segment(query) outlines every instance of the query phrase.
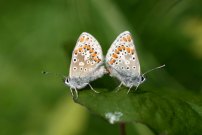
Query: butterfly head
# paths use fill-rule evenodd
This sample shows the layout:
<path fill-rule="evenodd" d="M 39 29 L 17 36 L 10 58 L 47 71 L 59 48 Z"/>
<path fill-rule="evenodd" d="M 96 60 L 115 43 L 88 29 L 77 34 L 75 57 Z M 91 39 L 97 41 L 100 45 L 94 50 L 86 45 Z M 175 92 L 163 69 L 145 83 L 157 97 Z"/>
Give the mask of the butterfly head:
<path fill-rule="evenodd" d="M 66 77 L 64 81 L 67 86 L 71 87 L 69 81 L 69 77 Z"/>
<path fill-rule="evenodd" d="M 78 78 L 80 77 L 76 78 L 72 78 L 68 77 L 65 79 L 65 84 L 71 88 L 76 89 L 81 89 L 85 87 L 88 83 L 87 84 L 85 78 Z"/>
<path fill-rule="evenodd" d="M 140 75 L 139 77 L 133 77 L 131 81 L 130 86 L 133 85 L 134 86 L 138 86 L 143 83 L 144 83 L 146 79 L 144 75 Z"/>
<path fill-rule="evenodd" d="M 140 82 L 140 84 L 143 83 L 146 79 L 144 75 L 141 75 L 140 78 L 139 84 Z"/>

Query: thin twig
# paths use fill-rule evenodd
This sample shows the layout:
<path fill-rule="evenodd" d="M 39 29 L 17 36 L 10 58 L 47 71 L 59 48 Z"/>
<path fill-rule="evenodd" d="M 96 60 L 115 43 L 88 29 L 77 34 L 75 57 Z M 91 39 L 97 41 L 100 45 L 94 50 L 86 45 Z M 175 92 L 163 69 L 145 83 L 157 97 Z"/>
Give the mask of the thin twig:
<path fill-rule="evenodd" d="M 119 124 L 120 130 L 120 135 L 126 135 L 125 124 L 126 123 L 121 123 Z"/>

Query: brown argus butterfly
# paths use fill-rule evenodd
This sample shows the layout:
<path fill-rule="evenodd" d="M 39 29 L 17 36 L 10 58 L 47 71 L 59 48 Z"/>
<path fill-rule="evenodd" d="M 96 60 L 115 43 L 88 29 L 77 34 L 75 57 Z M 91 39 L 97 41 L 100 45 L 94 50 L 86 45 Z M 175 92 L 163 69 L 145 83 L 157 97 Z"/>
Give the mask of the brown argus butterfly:
<path fill-rule="evenodd" d="M 69 86 L 73 97 L 74 95 L 73 90 L 75 90 L 76 96 L 77 97 L 78 97 L 78 93 L 77 90 L 86 87 L 88 84 L 92 90 L 96 92 L 92 87 L 90 84 L 90 82 L 94 80 L 103 76 L 106 72 L 106 71 L 103 65 L 104 58 L 103 56 L 101 47 L 97 40 L 91 35 L 89 33 L 83 32 L 80 36 L 77 42 L 73 52 L 72 54 L 72 58 L 70 68 L 69 75 L 70 76 L 65 79 L 65 84 Z"/>
<path fill-rule="evenodd" d="M 120 79 L 121 83 L 118 88 L 120 88 L 122 84 L 129 88 L 128 93 L 133 86 L 137 87 L 135 88 L 137 89 L 139 85 L 145 81 L 145 79 L 144 75 L 149 72 L 154 70 L 165 66 L 165 65 L 155 68 L 143 74 L 141 74 L 140 65 L 138 58 L 137 52 L 131 35 L 130 32 L 126 31 L 122 33 L 121 33 L 112 44 L 106 56 L 106 62 L 107 68 L 110 73 L 111 76 L 116 77 L 119 81 Z"/>

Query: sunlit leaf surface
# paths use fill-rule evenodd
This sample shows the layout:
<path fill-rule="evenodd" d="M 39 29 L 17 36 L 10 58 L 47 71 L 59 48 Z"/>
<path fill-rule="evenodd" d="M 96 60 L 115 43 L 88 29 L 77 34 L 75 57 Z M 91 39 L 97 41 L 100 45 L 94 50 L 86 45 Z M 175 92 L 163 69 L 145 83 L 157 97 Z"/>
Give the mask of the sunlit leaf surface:
<path fill-rule="evenodd" d="M 119 92 L 113 92 L 115 91 L 108 92 L 104 89 L 98 89 L 102 93 L 97 94 L 90 90 L 84 90 L 79 92 L 79 98 L 75 101 L 82 105 L 87 107 L 91 111 L 103 117 L 111 123 L 111 124 L 123 122 L 135 122 L 144 124 L 150 128 L 154 133 L 163 134 L 200 134 L 202 131 L 202 106 L 182 100 L 179 94 L 179 98 L 174 97 L 168 93 L 161 94 L 157 92 L 145 91 L 137 91 L 126 94 L 127 90 L 126 88 L 122 88 Z"/>

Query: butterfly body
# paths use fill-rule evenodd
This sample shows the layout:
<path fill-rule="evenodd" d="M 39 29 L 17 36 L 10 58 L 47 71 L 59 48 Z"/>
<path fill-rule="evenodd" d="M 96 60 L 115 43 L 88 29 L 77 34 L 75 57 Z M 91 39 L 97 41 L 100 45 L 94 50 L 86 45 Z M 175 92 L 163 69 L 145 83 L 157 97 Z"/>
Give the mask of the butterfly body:
<path fill-rule="evenodd" d="M 106 65 L 109 72 L 112 77 L 115 77 L 122 82 L 120 83 L 126 86 L 130 88 L 134 86 L 138 87 L 145 79 L 144 78 L 141 74 L 139 61 L 138 58 L 135 46 L 134 45 L 132 37 L 130 33 L 131 32 L 126 31 L 122 33 L 121 33 L 112 44 L 109 50 L 108 51 L 106 58 Z"/>
<path fill-rule="evenodd" d="M 117 78 L 122 83 L 118 86 L 124 85 L 129 88 L 128 93 L 134 85 L 137 89 L 139 85 L 145 81 L 145 74 L 157 69 L 164 67 L 165 65 L 160 66 L 155 68 L 148 71 L 141 75 L 140 64 L 138 58 L 137 52 L 130 32 L 126 31 L 121 33 L 112 44 L 107 53 L 105 61 L 103 55 L 101 47 L 97 40 L 93 36 L 88 33 L 84 32 L 82 33 L 77 41 L 76 45 L 73 52 L 70 66 L 69 75 L 65 80 L 65 84 L 69 86 L 72 94 L 74 97 L 73 88 L 75 91 L 78 98 L 78 93 L 77 91 L 89 85 L 91 89 L 95 91 L 90 84 L 90 82 L 95 80 L 101 77 L 109 71 L 110 76 Z M 107 72 L 103 64 L 106 63 Z"/>
<path fill-rule="evenodd" d="M 87 75 L 89 76 L 83 77 L 70 77 L 65 80 L 65 84 L 69 86 L 70 88 L 79 90 L 80 89 L 81 89 L 87 86 L 88 84 L 89 86 L 89 82 L 96 80 L 98 78 L 102 77 L 103 75 L 103 73 L 104 75 L 106 71 L 104 67 L 105 66 L 101 66 L 96 69 L 95 70 L 95 71 L 89 74 Z"/>
<path fill-rule="evenodd" d="M 76 92 L 77 94 L 77 89 L 81 89 L 87 86 L 88 85 L 93 89 L 90 85 L 90 82 L 94 80 L 103 76 L 106 72 L 106 71 L 103 65 L 104 61 L 104 57 L 103 56 L 101 47 L 97 40 L 91 35 L 89 33 L 83 32 L 80 36 L 77 42 L 73 52 L 72 54 L 72 58 L 70 66 L 69 77 L 65 79 L 65 84 L 69 86 L 72 91 L 73 88 Z"/>
<path fill-rule="evenodd" d="M 122 72 L 117 71 L 115 70 L 111 70 L 110 74 L 112 77 L 116 77 L 119 81 L 120 80 L 123 85 L 130 88 L 131 87 L 135 86 L 136 87 L 143 82 L 144 78 L 143 80 L 143 76 L 139 75 L 141 76 L 126 75 Z"/>

